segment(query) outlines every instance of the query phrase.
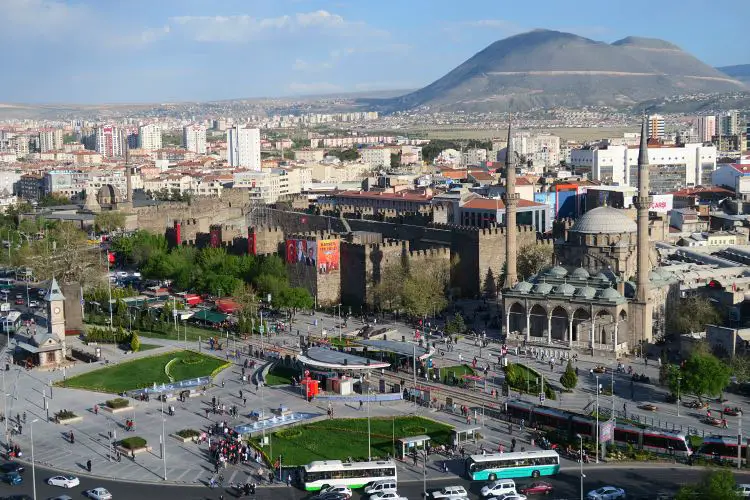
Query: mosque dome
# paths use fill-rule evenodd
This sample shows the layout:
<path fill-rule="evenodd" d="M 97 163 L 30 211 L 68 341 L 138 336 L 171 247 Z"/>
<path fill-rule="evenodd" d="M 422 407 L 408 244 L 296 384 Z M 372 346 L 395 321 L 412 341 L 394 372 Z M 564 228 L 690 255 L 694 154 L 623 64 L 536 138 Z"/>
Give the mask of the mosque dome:
<path fill-rule="evenodd" d="M 623 210 L 605 206 L 593 209 L 587 212 L 577 219 L 570 230 L 572 232 L 591 234 L 609 234 L 632 233 L 638 232 L 636 223 L 625 214 Z"/>
<path fill-rule="evenodd" d="M 553 290 L 553 285 L 546 283 L 538 283 L 534 288 L 534 293 L 539 294 L 547 295 L 548 294 Z"/>
<path fill-rule="evenodd" d="M 564 267 L 558 266 L 556 266 L 552 268 L 547 272 L 548 275 L 560 278 L 565 277 L 568 273 L 568 272 Z"/>
<path fill-rule="evenodd" d="M 515 291 L 521 293 L 528 293 L 532 290 L 533 286 L 530 282 L 522 281 L 518 283 L 513 287 L 514 292 Z"/>
<path fill-rule="evenodd" d="M 613 288 L 608 288 L 601 290 L 598 294 L 597 298 L 604 300 L 614 301 L 622 298 L 621 294 Z"/>
<path fill-rule="evenodd" d="M 580 267 L 573 270 L 570 275 L 571 277 L 579 279 L 588 279 L 590 276 L 589 272 L 584 269 L 585 268 Z"/>
<path fill-rule="evenodd" d="M 571 296 L 575 293 L 576 289 L 573 285 L 567 283 L 563 283 L 565 284 L 559 285 L 555 288 L 555 293 L 560 294 L 567 296 Z"/>
<path fill-rule="evenodd" d="M 597 290 L 592 287 L 587 286 L 579 288 L 575 293 L 575 296 L 588 299 L 592 299 L 596 295 L 596 291 Z"/>

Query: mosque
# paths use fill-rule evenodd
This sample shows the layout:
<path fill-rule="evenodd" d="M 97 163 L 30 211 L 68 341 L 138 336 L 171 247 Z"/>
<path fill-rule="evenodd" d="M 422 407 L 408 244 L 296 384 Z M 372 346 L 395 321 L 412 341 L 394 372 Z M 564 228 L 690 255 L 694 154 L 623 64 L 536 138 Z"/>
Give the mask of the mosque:
<path fill-rule="evenodd" d="M 634 200 L 638 217 L 634 222 L 625 211 L 605 206 L 593 209 L 580 217 L 555 244 L 555 266 L 530 277 L 518 279 L 516 267 L 517 253 L 514 222 L 516 204 L 514 154 L 506 154 L 506 203 L 507 211 L 505 288 L 502 295 L 506 331 L 510 338 L 533 345 L 574 349 L 592 354 L 613 357 L 628 353 L 640 353 L 645 346 L 664 334 L 665 312 L 679 300 L 679 281 L 670 274 L 655 270 L 656 254 L 649 237 L 649 173 L 646 120 L 642 125 L 638 165 L 638 193 Z"/>

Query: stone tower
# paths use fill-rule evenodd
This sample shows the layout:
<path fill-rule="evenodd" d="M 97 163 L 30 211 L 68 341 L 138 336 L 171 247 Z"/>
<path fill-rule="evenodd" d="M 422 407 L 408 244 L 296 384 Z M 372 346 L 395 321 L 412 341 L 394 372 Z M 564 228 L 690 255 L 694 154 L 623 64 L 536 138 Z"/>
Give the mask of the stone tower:
<path fill-rule="evenodd" d="M 64 342 L 65 338 L 65 319 L 64 306 L 65 298 L 62 293 L 57 281 L 53 278 L 49 288 L 44 298 L 46 302 L 48 322 L 48 333 L 59 342 Z"/>
<path fill-rule="evenodd" d="M 123 200 L 115 205 L 116 210 L 127 210 L 132 209 L 133 205 L 132 173 L 132 168 L 130 164 L 129 153 L 129 147 L 127 141 L 127 135 L 123 139 L 123 143 L 125 150 L 125 162 L 126 192 Z"/>
<path fill-rule="evenodd" d="M 506 190 L 504 198 L 505 207 L 506 235 L 506 272 L 504 284 L 504 288 L 512 288 L 517 282 L 517 230 L 516 213 L 518 204 L 519 196 L 515 191 L 516 162 L 512 144 L 512 119 L 509 119 L 508 134 L 508 142 L 506 152 Z"/>
<path fill-rule="evenodd" d="M 638 193 L 634 200 L 634 204 L 637 209 L 637 282 L 636 301 L 641 311 L 639 311 L 640 321 L 634 327 L 640 331 L 642 341 L 650 341 L 652 337 L 652 316 L 649 302 L 650 296 L 649 292 L 651 267 L 650 262 L 649 221 L 649 209 L 653 199 L 649 194 L 650 185 L 649 178 L 649 164 L 647 143 L 648 139 L 647 120 L 644 116 L 642 123 L 638 161 Z"/>

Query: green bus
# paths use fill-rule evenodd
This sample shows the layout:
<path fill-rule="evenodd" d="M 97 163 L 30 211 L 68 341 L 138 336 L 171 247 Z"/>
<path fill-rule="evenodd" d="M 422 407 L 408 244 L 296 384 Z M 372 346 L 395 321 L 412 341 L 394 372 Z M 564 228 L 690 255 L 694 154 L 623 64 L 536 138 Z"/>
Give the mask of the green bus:
<path fill-rule="evenodd" d="M 534 451 L 507 453 L 497 453 L 482 455 L 470 455 L 465 462 L 465 471 L 470 480 L 488 480 L 492 481 L 500 479 L 551 476 L 556 475 L 560 468 L 560 458 L 557 452 L 553 450 L 540 450 Z"/>

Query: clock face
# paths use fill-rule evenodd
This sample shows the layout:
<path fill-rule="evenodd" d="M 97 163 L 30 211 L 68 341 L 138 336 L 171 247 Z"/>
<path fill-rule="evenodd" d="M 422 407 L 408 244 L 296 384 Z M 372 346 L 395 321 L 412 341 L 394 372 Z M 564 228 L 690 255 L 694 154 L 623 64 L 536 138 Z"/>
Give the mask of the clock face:
<path fill-rule="evenodd" d="M 55 307 L 53 312 L 55 313 L 53 314 L 58 314 L 60 313 L 60 309 L 59 307 Z"/>

